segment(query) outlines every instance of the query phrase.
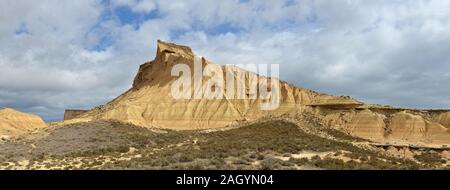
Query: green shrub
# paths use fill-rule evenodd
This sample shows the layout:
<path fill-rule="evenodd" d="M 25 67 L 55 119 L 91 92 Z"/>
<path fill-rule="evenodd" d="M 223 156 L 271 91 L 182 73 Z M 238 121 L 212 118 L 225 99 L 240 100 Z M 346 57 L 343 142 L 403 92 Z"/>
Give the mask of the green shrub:
<path fill-rule="evenodd" d="M 264 170 L 273 170 L 280 169 L 282 165 L 281 164 L 282 161 L 281 160 L 270 157 L 266 157 L 261 163 L 261 169 Z"/>
<path fill-rule="evenodd" d="M 438 153 L 432 152 L 427 152 L 429 153 L 424 153 L 417 155 L 414 156 L 415 159 L 423 163 L 430 164 L 438 164 L 445 163 L 446 161 L 442 159 L 442 158 Z"/>

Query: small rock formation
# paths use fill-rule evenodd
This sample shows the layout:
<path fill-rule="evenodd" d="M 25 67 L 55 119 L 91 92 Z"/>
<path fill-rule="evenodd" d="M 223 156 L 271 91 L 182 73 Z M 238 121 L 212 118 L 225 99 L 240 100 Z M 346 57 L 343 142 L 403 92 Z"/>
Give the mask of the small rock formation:
<path fill-rule="evenodd" d="M 89 111 L 89 110 L 72 109 L 66 109 L 64 113 L 64 120 L 70 120 L 76 118 L 81 115 Z"/>
<path fill-rule="evenodd" d="M 20 112 L 10 108 L 0 109 L 0 136 L 3 138 L 15 137 L 33 131 L 34 129 L 47 127 L 47 124 L 38 116 L 30 114 Z"/>

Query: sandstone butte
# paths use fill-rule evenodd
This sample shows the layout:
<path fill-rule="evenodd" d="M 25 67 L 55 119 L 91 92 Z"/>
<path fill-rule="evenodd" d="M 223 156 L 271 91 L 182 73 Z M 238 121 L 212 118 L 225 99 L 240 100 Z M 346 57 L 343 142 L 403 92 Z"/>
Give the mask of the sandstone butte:
<path fill-rule="evenodd" d="M 30 114 L 20 112 L 10 108 L 0 108 L 0 137 L 3 138 L 15 137 L 21 135 L 26 134 L 34 130 L 40 128 L 44 128 L 48 125 L 38 116 Z"/>
<path fill-rule="evenodd" d="M 162 128 L 178 130 L 205 129 L 221 128 L 235 124 L 241 121 L 251 121 L 266 116 L 275 116 L 307 113 L 313 115 L 322 123 L 355 136 L 371 140 L 378 143 L 411 144 L 446 146 L 450 143 L 450 111 L 444 110 L 425 110 L 396 108 L 378 105 L 366 104 L 347 96 L 333 96 L 294 86 L 286 82 L 280 81 L 281 98 L 279 108 L 271 111 L 262 111 L 259 106 L 262 100 L 258 99 L 237 99 L 231 98 L 214 100 L 208 99 L 175 100 L 171 95 L 171 85 L 178 77 L 171 77 L 171 69 L 174 64 L 185 63 L 193 70 L 194 54 L 190 47 L 158 41 L 155 60 L 144 63 L 140 67 L 131 89 L 105 105 L 99 106 L 71 120 L 61 122 L 63 124 L 96 120 L 117 120 L 134 124 L 139 126 L 153 128 Z M 202 65 L 215 64 L 203 58 Z M 248 80 L 248 75 L 244 78 Z"/>

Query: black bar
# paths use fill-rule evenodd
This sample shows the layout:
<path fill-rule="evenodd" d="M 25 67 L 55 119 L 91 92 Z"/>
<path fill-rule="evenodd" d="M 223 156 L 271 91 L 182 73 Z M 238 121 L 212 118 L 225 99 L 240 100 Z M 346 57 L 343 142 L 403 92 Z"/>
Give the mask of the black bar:
<path fill-rule="evenodd" d="M 325 171 L 321 170 L 313 171 L 227 171 L 215 170 L 213 171 L 4 171 L 0 172 L 0 180 L 2 184 L 10 182 L 16 185 L 27 185 L 20 182 L 27 182 L 42 185 L 58 183 L 70 184 L 70 187 L 75 187 L 83 188 L 87 186 L 96 186 L 101 187 L 108 186 L 120 188 L 138 188 L 144 186 L 175 188 L 193 187 L 196 188 L 211 188 L 220 187 L 224 188 L 269 187 L 312 186 L 319 188 L 356 188 L 360 189 L 373 188 L 379 188 L 384 189 L 395 186 L 402 187 L 429 187 L 435 185 L 442 185 L 448 182 L 450 176 L 450 172 L 441 170 L 429 171 Z M 205 177 L 209 178 L 209 183 L 193 184 L 186 184 L 189 177 Z M 262 183 L 264 175 L 266 179 L 272 176 L 272 183 L 268 182 Z M 177 179 L 183 178 L 184 184 L 177 184 Z M 256 178 L 260 178 L 259 185 L 256 180 Z M 196 182 L 203 182 L 199 180 Z"/>

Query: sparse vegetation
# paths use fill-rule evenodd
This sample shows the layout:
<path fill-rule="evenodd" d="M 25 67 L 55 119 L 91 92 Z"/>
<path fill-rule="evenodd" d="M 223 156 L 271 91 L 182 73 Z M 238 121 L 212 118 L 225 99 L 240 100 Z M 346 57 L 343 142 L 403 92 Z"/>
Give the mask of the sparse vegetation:
<path fill-rule="evenodd" d="M 282 165 L 283 162 L 281 160 L 270 157 L 268 157 L 264 159 L 261 163 L 261 169 L 264 170 L 270 170 L 281 169 Z"/>
<path fill-rule="evenodd" d="M 423 163 L 431 165 L 442 164 L 446 162 L 438 153 L 434 152 L 430 152 L 428 153 L 424 153 L 417 155 L 414 156 L 415 159 Z"/>
<path fill-rule="evenodd" d="M 180 132 L 167 130 L 155 131 L 117 122 L 99 122 L 79 124 L 72 126 L 67 126 L 57 129 L 44 138 L 33 141 L 23 141 L 7 144 L 1 144 L 0 149 L 3 150 L 1 168 L 13 167 L 7 162 L 14 162 L 13 166 L 17 167 L 20 160 L 32 160 L 27 167 L 31 169 L 43 168 L 64 169 L 261 169 L 265 170 L 284 169 L 300 169 L 304 168 L 315 169 L 408 169 L 425 168 L 431 165 L 422 165 L 413 161 L 389 157 L 383 154 L 358 147 L 348 142 L 352 137 L 338 131 L 330 130 L 326 132 L 336 138 L 344 139 L 344 141 L 338 141 L 321 137 L 304 131 L 293 123 L 279 120 L 273 120 L 248 125 L 243 127 L 222 131 L 210 132 L 206 133 L 201 131 L 186 131 Z M 436 163 L 440 162 L 434 154 L 415 158 L 428 163 Z M 310 157 L 295 157 L 294 155 L 302 155 L 303 151 L 313 155 Z M 30 143 L 36 144 L 35 148 L 31 148 Z M 72 138 L 67 138 L 68 134 Z"/>

